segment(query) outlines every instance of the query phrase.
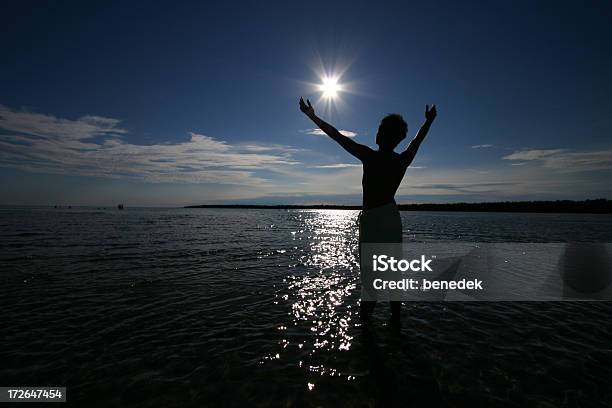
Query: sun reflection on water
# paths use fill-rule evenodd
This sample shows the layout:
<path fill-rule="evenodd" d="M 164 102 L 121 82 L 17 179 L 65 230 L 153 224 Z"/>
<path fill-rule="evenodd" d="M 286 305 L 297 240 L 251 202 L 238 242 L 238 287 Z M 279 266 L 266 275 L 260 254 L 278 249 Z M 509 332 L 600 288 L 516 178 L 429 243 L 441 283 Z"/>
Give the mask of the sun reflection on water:
<path fill-rule="evenodd" d="M 289 327 L 281 326 L 278 330 L 283 330 L 288 335 L 278 343 L 282 350 L 294 347 L 297 354 L 295 363 L 301 368 L 318 375 L 342 376 L 351 381 L 351 376 L 330 365 L 330 359 L 334 354 L 350 351 L 353 339 L 352 331 L 358 323 L 358 296 L 357 287 L 359 268 L 357 253 L 358 247 L 357 211 L 335 210 L 304 210 L 293 213 L 300 228 L 288 233 L 288 239 L 303 241 L 298 245 L 294 246 L 293 263 L 284 281 L 286 285 L 279 289 L 276 295 L 276 303 L 290 308 L 290 320 Z M 293 330 L 293 336 L 286 332 Z"/>

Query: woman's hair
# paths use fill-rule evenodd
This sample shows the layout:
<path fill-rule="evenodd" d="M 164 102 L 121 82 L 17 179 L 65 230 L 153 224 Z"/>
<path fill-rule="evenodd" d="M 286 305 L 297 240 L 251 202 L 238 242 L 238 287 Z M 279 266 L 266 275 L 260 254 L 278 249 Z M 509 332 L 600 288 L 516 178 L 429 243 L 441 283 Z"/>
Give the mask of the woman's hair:
<path fill-rule="evenodd" d="M 380 145 L 387 145 L 393 149 L 406 137 L 407 131 L 407 123 L 400 114 L 393 113 L 386 116 L 382 119 L 380 123 L 376 140 L 376 143 Z"/>

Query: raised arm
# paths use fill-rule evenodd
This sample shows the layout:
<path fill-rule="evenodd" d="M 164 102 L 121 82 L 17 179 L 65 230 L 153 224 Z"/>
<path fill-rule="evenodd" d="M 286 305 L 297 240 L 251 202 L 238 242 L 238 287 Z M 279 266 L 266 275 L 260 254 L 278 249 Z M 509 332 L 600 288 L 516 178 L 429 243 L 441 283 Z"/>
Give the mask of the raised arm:
<path fill-rule="evenodd" d="M 300 110 L 305 114 L 325 133 L 344 148 L 348 152 L 360 160 L 362 161 L 373 151 L 368 146 L 362 145 L 343 135 L 333 126 L 316 116 L 313 106 L 307 98 L 307 103 L 304 102 L 303 98 L 300 98 Z"/>
<path fill-rule="evenodd" d="M 407 167 L 411 164 L 419 148 L 421 143 L 425 138 L 428 132 L 430 127 L 437 115 L 436 106 L 432 105 L 431 110 L 427 104 L 425 114 L 426 119 L 424 123 L 414 138 L 410 143 L 406 150 L 400 154 L 401 159 L 403 164 Z"/>

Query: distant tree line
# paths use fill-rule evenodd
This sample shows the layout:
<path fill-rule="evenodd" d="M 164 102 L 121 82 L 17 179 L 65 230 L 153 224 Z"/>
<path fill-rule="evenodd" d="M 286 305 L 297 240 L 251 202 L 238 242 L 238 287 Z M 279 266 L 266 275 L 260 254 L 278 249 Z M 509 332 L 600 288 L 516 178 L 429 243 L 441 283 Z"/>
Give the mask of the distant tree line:
<path fill-rule="evenodd" d="M 527 212 L 550 213 L 612 213 L 612 201 L 604 199 L 593 199 L 595 200 L 574 201 L 568 200 L 546 201 L 516 201 L 494 202 L 468 203 L 426 204 L 403 204 L 399 205 L 400 210 L 405 211 L 462 211 L 485 212 Z"/>
<path fill-rule="evenodd" d="M 400 211 L 454 211 L 477 212 L 521 212 L 544 213 L 583 213 L 606 214 L 612 213 L 612 200 L 602 199 L 579 201 L 566 200 L 548 201 L 516 201 L 471 203 L 417 204 L 398 204 Z M 226 205 L 200 205 L 188 206 L 184 208 L 224 208 L 247 209 L 336 209 L 361 210 L 362 206 L 346 205 L 328 205 L 324 204 L 314 205 L 260 205 L 238 204 L 228 204 Z"/>

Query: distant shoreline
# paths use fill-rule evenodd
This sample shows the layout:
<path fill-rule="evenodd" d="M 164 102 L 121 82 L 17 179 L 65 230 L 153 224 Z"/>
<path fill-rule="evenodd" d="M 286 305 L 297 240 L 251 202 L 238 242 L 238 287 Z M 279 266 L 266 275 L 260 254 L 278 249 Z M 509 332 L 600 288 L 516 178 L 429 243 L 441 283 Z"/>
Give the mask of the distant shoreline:
<path fill-rule="evenodd" d="M 564 200 L 550 201 L 517 201 L 495 202 L 466 203 L 422 204 L 398 204 L 399 211 L 446 211 L 469 212 L 512 212 L 535 213 L 579 213 L 608 214 L 612 213 L 612 200 L 602 199 L 579 201 Z M 318 209 L 361 210 L 362 206 L 348 205 L 327 205 L 323 204 L 313 205 L 268 205 L 234 204 L 215 204 L 211 205 L 190 205 L 183 208 L 215 208 L 238 209 Z"/>

